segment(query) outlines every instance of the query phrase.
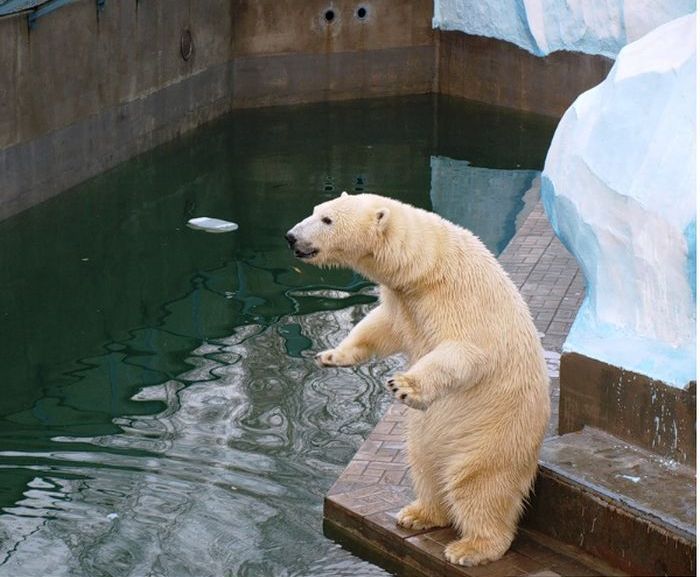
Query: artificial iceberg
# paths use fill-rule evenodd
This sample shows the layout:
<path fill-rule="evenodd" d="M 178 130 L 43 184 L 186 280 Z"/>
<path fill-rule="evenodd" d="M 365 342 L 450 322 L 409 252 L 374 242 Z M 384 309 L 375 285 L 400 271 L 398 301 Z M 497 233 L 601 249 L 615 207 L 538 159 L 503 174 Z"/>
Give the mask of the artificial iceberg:
<path fill-rule="evenodd" d="M 558 236 L 577 258 L 587 279 L 587 295 L 564 346 L 564 352 L 574 352 L 681 387 L 695 379 L 696 222 L 695 175 L 696 18 L 694 13 L 667 23 L 623 49 L 605 82 L 581 95 L 564 115 L 556 131 L 547 159 L 542 180 L 542 195 L 545 208 Z"/>
<path fill-rule="evenodd" d="M 604 55 L 614 59 L 621 48 L 662 24 L 695 11 L 695 0 L 645 0 L 641 1 L 619 0 L 491 0 L 487 2 L 480 0 L 435 0 L 433 26 L 442 30 L 457 30 L 469 34 L 492 37 L 513 43 L 541 57 L 557 50 L 564 50 Z"/>

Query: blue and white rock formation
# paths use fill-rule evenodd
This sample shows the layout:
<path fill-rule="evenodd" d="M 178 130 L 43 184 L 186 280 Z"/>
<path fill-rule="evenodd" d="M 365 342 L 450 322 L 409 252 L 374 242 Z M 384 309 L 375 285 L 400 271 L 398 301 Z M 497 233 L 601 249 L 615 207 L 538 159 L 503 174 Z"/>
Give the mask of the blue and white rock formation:
<path fill-rule="evenodd" d="M 542 181 L 542 194 L 545 207 L 557 234 L 577 258 L 587 279 L 587 296 L 568 337 L 563 350 L 575 352 L 682 387 L 695 378 L 696 173 L 695 105 L 696 87 L 696 20 L 694 13 L 665 24 L 623 49 L 605 82 L 581 95 L 564 115 L 556 131 L 547 159 Z"/>
<path fill-rule="evenodd" d="M 695 0 L 452 0 L 435 0 L 433 26 L 442 30 L 457 30 L 469 34 L 491 37 L 511 42 L 541 57 L 557 50 L 563 50 L 597 54 L 615 58 L 621 48 L 662 24 L 695 11 Z"/>

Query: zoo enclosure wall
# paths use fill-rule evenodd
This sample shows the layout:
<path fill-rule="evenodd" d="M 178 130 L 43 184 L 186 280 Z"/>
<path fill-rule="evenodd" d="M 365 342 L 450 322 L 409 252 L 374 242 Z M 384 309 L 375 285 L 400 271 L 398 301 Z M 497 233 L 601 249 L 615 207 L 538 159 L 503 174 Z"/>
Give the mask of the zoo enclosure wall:
<path fill-rule="evenodd" d="M 9 217 L 119 163 L 237 108 L 279 105 L 409 94 L 443 93 L 557 117 L 585 89 L 601 81 L 613 63 L 606 58 L 575 53 L 557 53 L 542 59 L 503 41 L 432 29 L 433 0 L 313 0 L 303 3 L 279 0 L 6 0 L 0 6 L 0 76 L 0 220 Z"/>

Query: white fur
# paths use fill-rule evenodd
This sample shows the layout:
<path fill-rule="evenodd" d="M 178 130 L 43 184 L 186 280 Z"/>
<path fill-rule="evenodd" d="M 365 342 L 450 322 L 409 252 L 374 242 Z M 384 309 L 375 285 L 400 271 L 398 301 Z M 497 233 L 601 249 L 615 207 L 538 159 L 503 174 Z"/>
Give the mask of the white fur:
<path fill-rule="evenodd" d="M 398 523 L 408 528 L 454 525 L 462 537 L 446 547 L 445 556 L 452 562 L 471 566 L 500 558 L 510 546 L 525 499 L 535 478 L 538 453 L 550 416 L 549 383 L 542 349 L 527 306 L 502 267 L 474 234 L 434 214 L 388 198 L 365 194 L 345 195 L 316 207 L 313 214 L 291 230 L 301 254 L 313 254 L 305 260 L 317 265 L 350 267 L 380 285 L 380 304 L 365 317 L 336 348 L 316 355 L 321 366 L 348 366 L 400 352 L 406 354 L 411 365 L 406 372 L 394 375 L 386 385 L 396 398 L 415 410 L 408 411 L 407 446 L 417 500 L 399 513 Z"/>

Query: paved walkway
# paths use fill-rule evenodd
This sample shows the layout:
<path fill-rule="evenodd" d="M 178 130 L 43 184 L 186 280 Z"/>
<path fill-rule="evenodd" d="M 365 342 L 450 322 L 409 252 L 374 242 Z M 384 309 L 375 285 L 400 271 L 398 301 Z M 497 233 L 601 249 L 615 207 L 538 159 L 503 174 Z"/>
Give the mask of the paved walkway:
<path fill-rule="evenodd" d="M 500 256 L 499 260 L 523 295 L 529 306 L 537 328 L 543 335 L 544 350 L 560 352 L 563 343 L 583 299 L 584 293 L 584 280 L 575 259 L 563 246 L 554 234 L 540 202 L 525 220 L 515 236 Z"/>
<path fill-rule="evenodd" d="M 556 237 L 546 216 L 542 205 L 540 201 L 523 223 L 515 236 L 500 256 L 499 260 L 523 295 L 529 307 L 536 326 L 541 335 L 551 379 L 552 413 L 548 435 L 556 435 L 559 411 L 559 360 L 562 346 L 584 297 L 584 278 L 575 259 L 564 247 Z"/>
<path fill-rule="evenodd" d="M 526 575 L 554 577 L 558 575 L 599 575 L 593 560 L 575 553 L 554 552 L 541 543 L 536 543 L 522 532 L 503 560 L 482 567 L 466 569 L 445 563 L 442 555 L 445 543 L 456 536 L 451 529 L 427 531 L 408 531 L 397 527 L 394 518 L 397 511 L 412 499 L 410 478 L 403 450 L 403 430 L 406 407 L 397 403 L 391 406 L 330 491 L 324 506 L 325 524 L 329 535 L 341 535 L 371 558 L 373 554 L 400 573 L 415 574 L 484 576 Z M 536 325 L 541 334 L 552 379 L 553 416 L 549 434 L 556 434 L 559 392 L 558 381 L 559 357 L 564 340 L 584 296 L 583 278 L 574 259 L 555 237 L 539 202 L 526 219 L 499 259 L 528 302 Z"/>

